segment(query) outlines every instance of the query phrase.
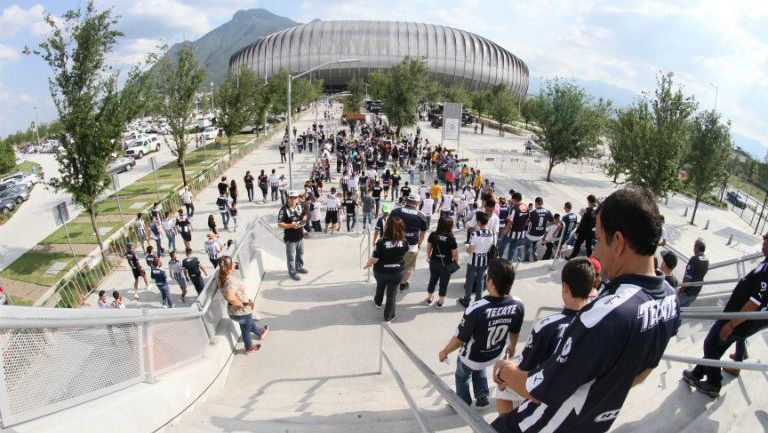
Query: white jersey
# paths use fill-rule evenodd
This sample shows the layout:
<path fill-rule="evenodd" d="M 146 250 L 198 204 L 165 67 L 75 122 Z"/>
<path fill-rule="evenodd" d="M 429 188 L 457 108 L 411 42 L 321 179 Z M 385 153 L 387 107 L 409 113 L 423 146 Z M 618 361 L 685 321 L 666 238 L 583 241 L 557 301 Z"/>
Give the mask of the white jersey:
<path fill-rule="evenodd" d="M 434 200 L 430 198 L 428 199 L 424 199 L 423 201 L 423 205 L 421 211 L 425 214 L 423 215 L 429 216 L 433 213 Z"/>
<path fill-rule="evenodd" d="M 443 200 L 441 208 L 441 211 L 448 212 L 452 211 L 452 207 L 453 205 L 454 199 L 453 195 L 449 194 L 444 194 L 443 196 Z"/>

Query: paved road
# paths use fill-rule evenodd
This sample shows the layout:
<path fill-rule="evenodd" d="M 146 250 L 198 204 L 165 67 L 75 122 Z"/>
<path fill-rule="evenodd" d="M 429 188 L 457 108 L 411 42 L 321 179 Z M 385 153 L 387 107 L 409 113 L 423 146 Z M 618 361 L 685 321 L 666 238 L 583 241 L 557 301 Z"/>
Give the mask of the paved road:
<path fill-rule="evenodd" d="M 74 218 L 83 209 L 71 204 L 70 195 L 64 191 L 56 193 L 53 189 L 42 184 L 38 184 L 34 187 L 29 200 L 22 205 L 10 220 L 0 227 L 0 269 L 3 269 L 17 258 L 30 249 L 56 229 L 53 213 L 53 207 L 63 201 L 68 201 L 70 217 Z M 128 186 L 147 174 L 151 172 L 149 155 L 137 161 L 134 170 L 119 174 L 119 181 L 121 188 Z M 41 164 L 47 179 L 57 176 L 59 172 L 58 165 L 53 154 L 28 154 L 23 157 L 22 161 L 30 160 Z M 161 146 L 160 151 L 151 155 L 157 157 L 158 163 L 162 165 L 174 159 L 168 146 Z"/>

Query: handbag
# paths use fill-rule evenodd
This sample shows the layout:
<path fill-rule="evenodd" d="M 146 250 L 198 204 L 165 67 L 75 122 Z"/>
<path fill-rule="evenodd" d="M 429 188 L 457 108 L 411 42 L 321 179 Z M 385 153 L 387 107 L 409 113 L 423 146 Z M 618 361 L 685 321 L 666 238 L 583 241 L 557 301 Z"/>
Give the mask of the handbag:
<path fill-rule="evenodd" d="M 440 249 L 439 247 L 439 243 L 436 243 L 437 248 L 440 255 L 441 264 L 446 268 L 449 274 L 452 274 L 458 271 L 461 267 L 457 262 L 453 261 L 452 260 L 450 264 L 446 265 L 444 260 L 443 258 L 443 254 Z"/>

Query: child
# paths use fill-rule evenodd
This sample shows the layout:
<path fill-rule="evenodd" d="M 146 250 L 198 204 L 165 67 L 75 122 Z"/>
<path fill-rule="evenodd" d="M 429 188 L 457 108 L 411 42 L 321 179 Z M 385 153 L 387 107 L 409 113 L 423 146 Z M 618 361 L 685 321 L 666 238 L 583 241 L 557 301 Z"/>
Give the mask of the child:
<path fill-rule="evenodd" d="M 136 231 L 137 237 L 142 248 L 142 250 L 146 251 L 146 245 L 149 245 L 149 240 L 147 235 L 146 228 L 143 218 L 143 213 L 137 213 L 136 221 L 135 219 L 133 223 L 135 231 Z"/>
<path fill-rule="evenodd" d="M 112 294 L 113 296 L 113 300 L 110 304 L 110 307 L 116 309 L 125 309 L 124 301 L 122 296 L 118 290 L 114 290 Z"/>
<path fill-rule="evenodd" d="M 565 308 L 561 312 L 541 318 L 533 326 L 531 334 L 524 350 L 516 360 L 520 370 L 530 371 L 539 367 L 541 363 L 549 358 L 556 349 L 565 330 L 576 315 L 587 303 L 595 281 L 595 268 L 587 257 L 577 257 L 567 262 L 562 271 L 562 284 L 561 293 Z M 500 416 L 510 412 L 514 409 L 513 399 L 518 400 L 523 399 L 501 385 L 496 394 L 497 408 Z M 499 364 L 504 361 L 499 361 L 494 369 L 494 377 Z"/>

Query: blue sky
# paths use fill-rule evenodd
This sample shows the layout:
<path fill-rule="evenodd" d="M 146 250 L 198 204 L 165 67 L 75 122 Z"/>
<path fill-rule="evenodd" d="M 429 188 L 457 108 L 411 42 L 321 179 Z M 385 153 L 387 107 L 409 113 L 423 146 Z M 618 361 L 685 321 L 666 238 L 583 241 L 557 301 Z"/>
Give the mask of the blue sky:
<path fill-rule="evenodd" d="M 654 89 L 656 71 L 674 71 L 685 92 L 696 96 L 702 108 L 713 108 L 717 86 L 717 107 L 732 123 L 736 141 L 762 159 L 768 144 L 768 2 L 761 0 L 730 1 L 714 0 L 677 2 L 673 1 L 507 0 L 386 0 L 265 1 L 251 0 L 98 0 L 100 7 L 111 6 L 123 17 L 119 28 L 126 33 L 112 58 L 115 67 L 126 70 L 160 42 L 174 43 L 186 39 L 195 39 L 228 20 L 239 9 L 262 7 L 300 22 L 315 19 L 378 19 L 427 22 L 453 26 L 490 38 L 522 58 L 529 65 L 533 86 L 541 80 L 557 76 L 571 77 L 609 95 L 595 95 L 629 99 L 630 95 Z M 23 47 L 38 42 L 46 30 L 40 20 L 45 9 L 59 15 L 66 9 L 86 1 L 0 1 L 0 136 L 26 127 L 34 117 L 34 106 L 38 106 L 41 121 L 55 118 L 46 80 L 49 70 L 40 60 L 20 54 Z"/>

